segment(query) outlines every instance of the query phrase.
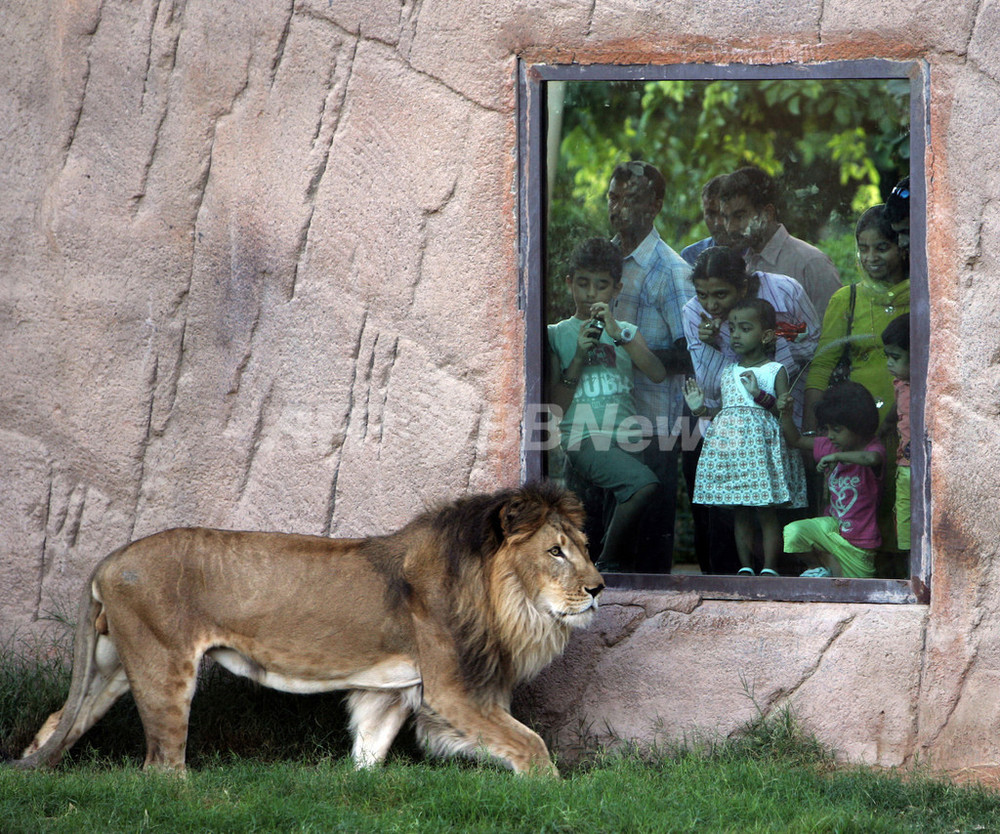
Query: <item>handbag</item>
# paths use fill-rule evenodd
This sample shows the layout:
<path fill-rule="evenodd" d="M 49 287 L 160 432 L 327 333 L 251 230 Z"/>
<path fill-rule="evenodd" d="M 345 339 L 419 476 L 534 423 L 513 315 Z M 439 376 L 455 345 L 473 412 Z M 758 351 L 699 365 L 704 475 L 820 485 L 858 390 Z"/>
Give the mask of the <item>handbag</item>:
<path fill-rule="evenodd" d="M 844 344 L 839 358 L 831 372 L 828 383 L 828 387 L 849 380 L 851 372 L 851 335 L 853 323 L 857 290 L 857 284 L 852 284 L 850 288 L 850 298 L 847 319 L 847 327 Z"/>

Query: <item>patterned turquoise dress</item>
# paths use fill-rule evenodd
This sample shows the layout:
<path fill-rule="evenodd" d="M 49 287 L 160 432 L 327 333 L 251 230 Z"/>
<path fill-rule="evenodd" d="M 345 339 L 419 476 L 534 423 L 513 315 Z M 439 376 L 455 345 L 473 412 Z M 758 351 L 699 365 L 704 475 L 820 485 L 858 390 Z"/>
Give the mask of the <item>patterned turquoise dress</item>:
<path fill-rule="evenodd" d="M 693 503 L 728 506 L 775 506 L 797 508 L 807 506 L 805 473 L 800 454 L 788 451 L 778 419 L 771 413 L 753 401 L 740 380 L 740 374 L 748 370 L 735 363 L 723 371 L 721 385 L 722 407 L 705 433 L 703 447 L 697 468 Z M 774 395 L 774 381 L 783 364 L 770 362 L 752 369 L 760 389 Z"/>

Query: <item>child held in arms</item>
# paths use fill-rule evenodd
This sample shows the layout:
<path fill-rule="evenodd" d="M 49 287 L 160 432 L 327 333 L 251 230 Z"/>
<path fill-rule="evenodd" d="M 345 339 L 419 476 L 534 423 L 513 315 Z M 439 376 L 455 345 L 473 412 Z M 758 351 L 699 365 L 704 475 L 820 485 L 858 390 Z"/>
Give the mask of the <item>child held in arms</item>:
<path fill-rule="evenodd" d="M 910 345 L 909 314 L 905 314 L 892 320 L 881 334 L 888 371 L 892 375 L 895 394 L 895 404 L 886 419 L 887 428 L 895 427 L 898 438 L 895 481 L 895 515 L 898 547 L 902 551 L 910 550 L 910 480 L 911 464 L 910 451 L 910 374 L 909 351 Z"/>
<path fill-rule="evenodd" d="M 824 392 L 815 409 L 817 423 L 823 428 L 820 436 L 802 436 L 794 423 L 791 396 L 778 397 L 782 428 L 789 446 L 812 451 L 819 471 L 825 475 L 829 501 L 828 514 L 824 517 L 794 521 L 784 527 L 784 548 L 787 553 L 818 553 L 824 564 L 802 572 L 803 577 L 847 576 L 869 578 L 875 576 L 874 555 L 881 542 L 877 519 L 885 466 L 885 448 L 876 435 L 879 425 L 879 414 L 871 393 L 860 383 L 848 381 L 833 386 Z"/>
<path fill-rule="evenodd" d="M 650 350 L 634 324 L 614 320 L 611 304 L 622 288 L 622 254 L 616 245 L 602 238 L 590 238 L 577 245 L 571 256 L 566 282 L 576 309 L 572 317 L 548 326 L 550 397 L 564 414 L 560 424 L 560 443 L 577 475 L 614 494 L 615 509 L 605 534 L 598 565 L 601 570 L 620 570 L 628 560 L 628 541 L 641 512 L 660 484 L 654 473 L 641 462 L 642 427 L 633 395 L 633 369 L 638 369 L 656 383 L 665 380 L 666 368 Z"/>

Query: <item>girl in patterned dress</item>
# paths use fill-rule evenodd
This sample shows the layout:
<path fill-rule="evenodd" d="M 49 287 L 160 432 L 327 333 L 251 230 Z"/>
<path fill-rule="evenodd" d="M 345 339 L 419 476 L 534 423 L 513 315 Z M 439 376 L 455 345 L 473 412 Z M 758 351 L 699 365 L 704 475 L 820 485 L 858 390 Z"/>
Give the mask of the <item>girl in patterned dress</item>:
<path fill-rule="evenodd" d="M 752 550 L 755 522 L 761 526 L 765 562 L 760 575 L 778 576 L 775 566 L 782 545 L 781 528 L 776 509 L 807 506 L 805 475 L 800 455 L 789 454 L 776 411 L 776 398 L 790 391 L 786 368 L 768 355 L 775 341 L 776 313 L 771 303 L 757 298 L 739 301 L 729 313 L 730 347 L 740 358 L 738 364 L 728 365 L 721 377 L 721 409 L 705 407 L 705 394 L 693 378 L 685 381 L 684 397 L 695 416 L 713 419 L 704 436 L 704 444 L 696 475 L 693 503 L 731 507 L 734 514 L 735 535 L 741 575 L 754 575 Z"/>

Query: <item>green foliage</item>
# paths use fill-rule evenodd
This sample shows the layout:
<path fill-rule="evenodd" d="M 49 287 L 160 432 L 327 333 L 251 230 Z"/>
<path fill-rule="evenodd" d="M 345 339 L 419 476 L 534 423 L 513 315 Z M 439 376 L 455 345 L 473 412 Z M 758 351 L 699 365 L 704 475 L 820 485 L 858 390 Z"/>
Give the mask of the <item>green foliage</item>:
<path fill-rule="evenodd" d="M 700 188 L 711 178 L 753 163 L 777 178 L 785 196 L 779 215 L 791 233 L 822 247 L 852 231 L 855 218 L 865 208 L 881 201 L 909 168 L 908 83 L 900 80 L 814 80 L 716 81 L 582 82 L 566 84 L 559 160 L 550 201 L 547 259 L 550 276 L 563 276 L 567 253 L 582 236 L 608 235 L 605 193 L 615 164 L 633 159 L 648 160 L 662 171 L 668 184 L 665 206 L 656 223 L 662 237 L 677 250 L 708 235 L 701 218 Z M 550 321 L 566 315 L 566 301 L 559 281 L 551 281 Z"/>
<path fill-rule="evenodd" d="M 47 716 L 61 704 L 69 688 L 69 672 L 66 659 L 71 655 L 71 633 L 61 628 L 54 631 L 54 636 L 24 642 L 14 637 L 0 648 L 0 759 L 18 756 L 31 740 Z"/>
<path fill-rule="evenodd" d="M 789 757 L 788 719 L 778 718 L 778 727 L 754 731 L 757 740 L 741 748 L 723 742 L 712 755 L 685 748 L 655 755 L 632 753 L 605 757 L 596 764 L 570 772 L 562 781 L 519 776 L 488 766 L 471 767 L 455 762 L 417 764 L 396 762 L 362 773 L 342 758 L 269 763 L 238 759 L 191 770 L 186 779 L 140 771 L 136 765 L 81 764 L 53 771 L 22 772 L 0 767 L 0 830 L 20 832 L 201 832 L 567 832 L 790 832 L 915 832 L 994 831 L 1000 829 L 1000 796 L 980 788 L 958 786 L 924 773 L 902 775 L 868 768 L 835 768 L 826 754 L 817 758 L 807 751 Z"/>
<path fill-rule="evenodd" d="M 857 282 L 863 276 L 857 258 L 857 249 L 855 237 L 853 231 L 848 231 L 837 237 L 828 239 L 820 242 L 819 246 L 833 261 L 839 273 L 842 283 L 846 285 Z"/>
<path fill-rule="evenodd" d="M 108 726 L 122 737 L 87 746 L 57 769 L 26 772 L 0 766 L 0 830 L 29 834 L 37 832 L 273 832 L 635 832 L 915 832 L 1000 831 L 1000 795 L 982 788 L 958 786 L 924 772 L 900 774 L 868 768 L 835 766 L 833 754 L 800 727 L 788 710 L 757 716 L 729 739 L 699 740 L 652 751 L 623 743 L 613 752 L 598 753 L 572 768 L 562 765 L 564 780 L 517 776 L 492 765 L 393 756 L 383 768 L 355 772 L 342 737 L 331 741 L 330 699 L 268 693 L 221 672 L 207 675 L 194 704 L 203 711 L 192 729 L 192 765 L 187 778 L 140 770 L 141 753 L 134 748 L 124 756 L 112 751 L 133 745 L 138 720 L 128 703 L 122 721 Z M 68 681 L 56 651 L 32 667 L 27 651 L 13 652 L 9 645 L 0 655 L 0 703 L 5 704 L 0 731 L 6 743 L 17 711 L 37 712 L 39 721 L 63 696 L 32 695 L 32 687 L 59 688 Z M 209 747 L 235 743 L 238 753 Z"/>
<path fill-rule="evenodd" d="M 730 760 L 781 761 L 793 766 L 820 765 L 830 765 L 833 761 L 832 753 L 827 749 L 812 735 L 803 730 L 788 707 L 771 714 L 760 712 L 724 743 L 713 748 L 712 756 L 720 760 Z"/>

